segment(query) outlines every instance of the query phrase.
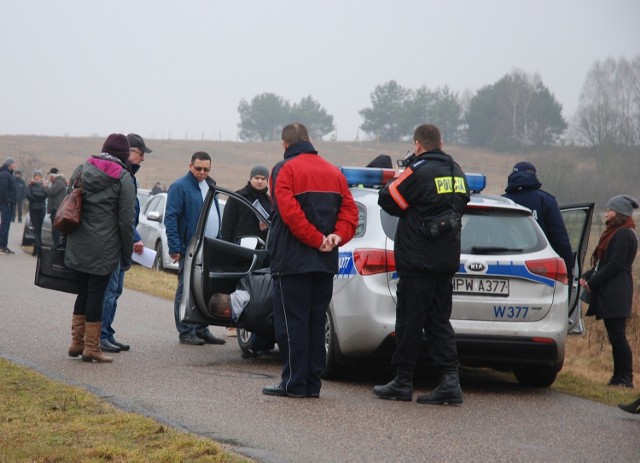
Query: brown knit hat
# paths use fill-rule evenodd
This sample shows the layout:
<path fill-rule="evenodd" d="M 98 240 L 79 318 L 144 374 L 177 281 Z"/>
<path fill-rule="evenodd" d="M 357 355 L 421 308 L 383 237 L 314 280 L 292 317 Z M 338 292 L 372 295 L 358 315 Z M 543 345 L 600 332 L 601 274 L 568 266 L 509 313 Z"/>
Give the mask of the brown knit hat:
<path fill-rule="evenodd" d="M 119 134 L 113 133 L 109 135 L 103 145 L 102 152 L 110 154 L 116 157 L 124 163 L 126 163 L 129 157 L 130 153 L 130 147 L 129 142 L 127 138 L 124 134 Z"/>

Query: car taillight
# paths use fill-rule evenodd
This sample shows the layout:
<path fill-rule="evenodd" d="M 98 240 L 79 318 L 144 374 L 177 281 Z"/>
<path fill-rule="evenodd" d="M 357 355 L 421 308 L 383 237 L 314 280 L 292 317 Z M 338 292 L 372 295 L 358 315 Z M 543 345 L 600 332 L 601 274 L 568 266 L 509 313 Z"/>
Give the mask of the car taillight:
<path fill-rule="evenodd" d="M 361 275 L 370 275 L 395 271 L 395 258 L 392 250 L 376 249 L 356 249 L 353 253 L 353 257 L 356 270 Z"/>
<path fill-rule="evenodd" d="M 530 272 L 544 277 L 553 279 L 562 283 L 568 284 L 568 279 L 566 267 L 564 260 L 557 258 L 551 258 L 547 259 L 543 259 L 539 260 L 527 261 L 525 263 Z"/>

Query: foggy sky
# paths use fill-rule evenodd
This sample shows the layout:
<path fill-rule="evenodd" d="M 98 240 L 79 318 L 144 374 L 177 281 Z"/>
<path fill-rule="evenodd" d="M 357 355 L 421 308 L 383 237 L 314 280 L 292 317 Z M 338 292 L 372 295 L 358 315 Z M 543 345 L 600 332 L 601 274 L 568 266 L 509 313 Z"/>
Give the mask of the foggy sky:
<path fill-rule="evenodd" d="M 354 140 L 362 121 L 358 111 L 371 105 L 370 96 L 376 86 L 393 79 L 406 88 L 449 86 L 453 91 L 478 90 L 517 68 L 528 73 L 537 73 L 562 105 L 565 119 L 575 113 L 586 74 L 595 61 L 610 57 L 631 59 L 640 53 L 640 0 L 486 0 L 482 1 L 374 0 L 181 0 L 114 0 L 107 2 L 84 0 L 0 0 L 0 134 L 105 136 L 112 132 L 137 132 L 144 137 L 237 140 L 238 104 L 266 91 L 274 93 L 293 103 L 310 94 L 334 117 L 338 140 Z"/>

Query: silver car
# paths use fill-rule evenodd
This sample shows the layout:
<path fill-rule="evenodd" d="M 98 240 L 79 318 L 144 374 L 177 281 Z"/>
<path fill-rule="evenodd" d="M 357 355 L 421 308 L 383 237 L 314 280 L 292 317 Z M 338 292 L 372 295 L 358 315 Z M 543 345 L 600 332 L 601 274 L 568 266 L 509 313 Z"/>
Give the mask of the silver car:
<path fill-rule="evenodd" d="M 480 194 L 486 180 L 480 175 L 468 174 L 468 180 L 473 193 L 463 218 L 461 263 L 459 270 L 453 279 L 454 293 L 452 320 L 462 364 L 514 371 L 519 382 L 528 386 L 546 387 L 552 384 L 563 365 L 566 339 L 569 331 L 578 332 L 582 330 L 577 281 L 587 247 L 593 204 L 564 207 L 562 211 L 576 258 L 573 281 L 569 282 L 564 262 L 553 250 L 529 210 L 505 198 Z M 383 212 L 377 204 L 378 188 L 395 175 L 393 169 L 343 168 L 359 211 L 359 222 L 355 238 L 340 249 L 339 272 L 334 281 L 333 297 L 329 307 L 325 333 L 326 337 L 327 362 L 323 377 L 338 377 L 351 362 L 363 357 L 390 356 L 395 346 L 395 315 L 397 276 L 393 251 L 396 219 Z M 200 216 L 199 231 L 189 245 L 185 275 L 189 288 L 183 299 L 181 310 L 193 320 L 216 325 L 229 325 L 228 320 L 219 320 L 207 315 L 206 304 L 213 292 L 232 292 L 239 278 L 268 262 L 268 250 L 264 244 L 256 250 L 202 236 L 201 227 L 206 216 Z M 211 201 L 213 189 L 205 202 Z"/>

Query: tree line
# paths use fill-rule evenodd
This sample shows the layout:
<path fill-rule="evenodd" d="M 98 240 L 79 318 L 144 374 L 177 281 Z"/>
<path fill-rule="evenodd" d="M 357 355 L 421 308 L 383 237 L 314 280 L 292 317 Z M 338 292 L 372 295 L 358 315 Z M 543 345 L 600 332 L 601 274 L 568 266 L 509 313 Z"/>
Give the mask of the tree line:
<path fill-rule="evenodd" d="M 402 141 L 411 138 L 416 124 L 427 121 L 438 126 L 447 142 L 487 148 L 499 151 L 515 151 L 566 144 L 597 147 L 605 145 L 620 146 L 640 146 L 640 55 L 631 60 L 610 58 L 595 62 L 585 78 L 577 111 L 569 123 L 562 115 L 562 106 L 538 74 L 531 74 L 517 69 L 505 75 L 495 83 L 486 85 L 475 92 L 458 93 L 446 86 L 432 89 L 425 86 L 415 89 L 404 87 L 394 80 L 376 86 L 370 95 L 370 106 L 358 111 L 363 121 L 359 128 L 370 137 L 380 141 Z M 246 141 L 269 141 L 277 139 L 283 126 L 293 120 L 304 122 L 313 138 L 322 138 L 335 130 L 333 118 L 322 105 L 310 95 L 293 104 L 273 93 L 261 93 L 249 101 L 242 99 L 237 109 L 240 115 L 239 138 Z"/>

